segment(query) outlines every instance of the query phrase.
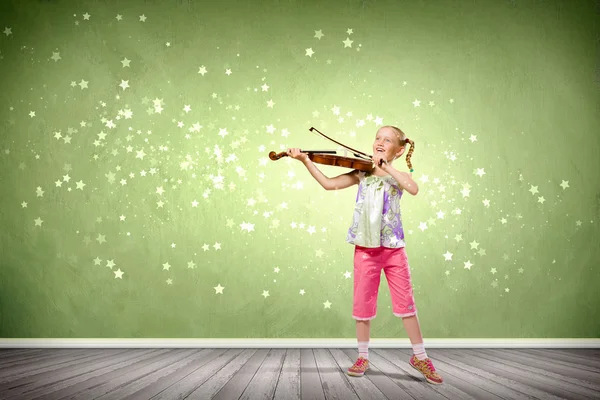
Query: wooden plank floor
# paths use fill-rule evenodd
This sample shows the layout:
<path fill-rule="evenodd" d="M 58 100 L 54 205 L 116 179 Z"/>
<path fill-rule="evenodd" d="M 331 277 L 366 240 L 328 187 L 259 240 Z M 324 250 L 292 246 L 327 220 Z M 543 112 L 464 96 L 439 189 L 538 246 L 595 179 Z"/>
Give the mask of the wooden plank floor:
<path fill-rule="evenodd" d="M 461 400 L 476 399 L 600 399 L 600 349 L 426 349 L 445 381 L 444 385 L 431 385 L 408 364 L 412 349 L 369 349 L 371 368 L 363 378 L 349 377 L 345 372 L 354 362 L 357 355 L 356 349 L 0 349 L 0 399 L 252 399 L 303 399 L 362 399 L 457 399 Z"/>

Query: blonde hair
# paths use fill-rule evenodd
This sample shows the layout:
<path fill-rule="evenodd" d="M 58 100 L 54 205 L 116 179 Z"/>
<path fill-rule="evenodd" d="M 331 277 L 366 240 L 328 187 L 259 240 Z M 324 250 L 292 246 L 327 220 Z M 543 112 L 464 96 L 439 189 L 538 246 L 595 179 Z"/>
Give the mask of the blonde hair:
<path fill-rule="evenodd" d="M 404 147 L 406 144 L 410 144 L 410 148 L 406 155 L 406 161 L 409 168 L 412 173 L 413 171 L 412 164 L 410 160 L 413 152 L 414 152 L 414 141 L 407 138 L 405 133 L 397 127 L 388 125 L 387 126 L 383 126 L 379 129 L 387 128 L 391 129 L 395 134 L 398 138 L 400 147 Z"/>

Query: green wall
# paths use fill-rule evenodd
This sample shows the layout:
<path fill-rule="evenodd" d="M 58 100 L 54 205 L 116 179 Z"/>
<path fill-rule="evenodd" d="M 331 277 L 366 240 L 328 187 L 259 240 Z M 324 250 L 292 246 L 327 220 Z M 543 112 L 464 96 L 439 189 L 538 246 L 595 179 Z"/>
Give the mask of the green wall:
<path fill-rule="evenodd" d="M 308 131 L 311 125 L 340 142 L 369 154 L 376 129 L 383 124 L 399 125 L 416 144 L 412 160 L 420 194 L 402 199 L 404 226 L 419 318 L 425 338 L 600 338 L 600 231 L 600 110 L 597 6 L 594 1 L 126 1 L 12 1 L 1 2 L 0 20 L 0 337 L 133 338 L 353 338 L 352 297 L 353 246 L 345 242 L 357 188 L 328 192 L 322 189 L 300 162 L 286 158 L 271 162 L 267 152 L 296 147 L 307 149 L 334 149 L 338 146 Z M 372 337 L 407 338 L 400 319 L 393 317 L 387 283 L 382 275 L 378 314 L 372 329 Z M 328 177 L 349 171 L 343 168 L 318 165 Z M 403 158 L 394 164 L 399 170 L 408 170 Z"/>

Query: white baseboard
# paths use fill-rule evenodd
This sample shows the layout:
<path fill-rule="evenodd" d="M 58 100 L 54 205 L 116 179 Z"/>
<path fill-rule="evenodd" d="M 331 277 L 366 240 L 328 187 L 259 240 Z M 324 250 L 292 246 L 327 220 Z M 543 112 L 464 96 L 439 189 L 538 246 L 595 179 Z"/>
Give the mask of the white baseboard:
<path fill-rule="evenodd" d="M 247 339 L 243 338 L 221 339 L 164 339 L 160 338 L 138 339 L 116 338 L 112 339 L 100 338 L 83 338 L 79 339 L 63 338 L 34 339 L 24 338 L 0 338 L 0 348 L 356 348 L 357 344 L 356 339 L 324 339 Z M 430 339 L 424 338 L 424 344 L 426 348 L 600 348 L 600 339 L 596 338 L 573 338 L 565 339 L 561 338 L 551 339 L 546 338 L 534 339 L 504 339 L 500 338 L 482 339 Z M 409 339 L 391 339 L 371 338 L 369 346 L 373 348 L 412 348 Z"/>

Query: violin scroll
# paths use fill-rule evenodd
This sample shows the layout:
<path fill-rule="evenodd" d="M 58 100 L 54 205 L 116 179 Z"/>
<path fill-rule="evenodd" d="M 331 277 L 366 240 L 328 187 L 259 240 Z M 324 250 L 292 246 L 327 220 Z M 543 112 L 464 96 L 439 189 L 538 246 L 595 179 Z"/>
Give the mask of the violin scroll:
<path fill-rule="evenodd" d="M 272 160 L 278 160 L 283 157 L 288 156 L 286 152 L 284 152 L 276 153 L 275 151 L 271 151 L 269 154 L 269 158 Z"/>

